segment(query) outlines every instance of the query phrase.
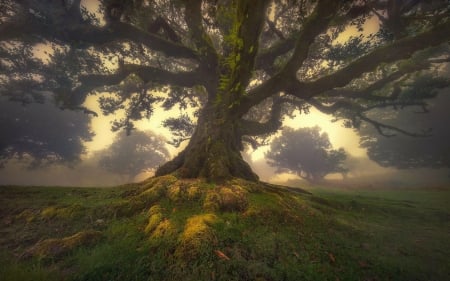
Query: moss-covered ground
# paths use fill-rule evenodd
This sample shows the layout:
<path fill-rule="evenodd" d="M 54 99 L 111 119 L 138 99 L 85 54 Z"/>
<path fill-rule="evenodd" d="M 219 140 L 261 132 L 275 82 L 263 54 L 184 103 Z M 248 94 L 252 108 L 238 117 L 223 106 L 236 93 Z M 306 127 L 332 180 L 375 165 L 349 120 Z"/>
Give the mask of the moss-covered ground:
<path fill-rule="evenodd" d="M 171 176 L 148 179 L 143 183 L 110 188 L 26 187 L 0 187 L 0 280 L 228 280 L 334 280 L 450 280 L 450 189 L 403 189 L 399 190 L 375 189 L 367 190 L 353 189 L 311 188 L 309 193 L 299 189 L 234 180 L 223 184 L 214 184 L 199 180 L 179 180 Z"/>

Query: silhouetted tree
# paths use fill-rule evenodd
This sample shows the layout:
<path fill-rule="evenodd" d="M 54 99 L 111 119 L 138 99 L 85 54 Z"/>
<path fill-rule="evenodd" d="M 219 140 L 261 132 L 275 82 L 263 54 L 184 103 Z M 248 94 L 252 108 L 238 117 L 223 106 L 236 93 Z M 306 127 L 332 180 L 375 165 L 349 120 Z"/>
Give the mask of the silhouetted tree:
<path fill-rule="evenodd" d="M 3 100 L 0 100 L 0 130 L 2 133 L 0 139 L 0 162 L 2 167 L 8 160 L 15 159 L 24 159 L 28 160 L 29 168 L 35 168 L 39 166 L 58 163 L 70 164 L 74 164 L 80 160 L 80 157 L 85 151 L 84 141 L 90 141 L 94 134 L 91 132 L 90 123 L 90 116 L 78 112 L 61 110 L 50 103 L 23 105 L 13 102 Z"/>
<path fill-rule="evenodd" d="M 273 140 L 270 146 L 270 150 L 265 155 L 270 165 L 278 168 L 277 172 L 289 172 L 294 173 L 300 177 L 310 182 L 316 182 L 321 180 L 327 175 L 331 173 L 346 173 L 347 169 L 343 166 L 343 162 L 346 158 L 346 154 L 343 148 L 336 150 L 333 149 L 326 132 L 322 132 L 319 126 L 308 128 L 302 128 L 295 130 L 288 127 L 284 128 L 281 135 Z"/>
<path fill-rule="evenodd" d="M 391 114 L 386 114 L 386 112 L 376 111 L 371 113 L 382 119 L 385 122 L 397 126 L 409 128 L 416 131 L 425 130 L 430 132 L 430 136 L 413 138 L 405 135 L 399 135 L 388 137 L 382 136 L 372 127 L 362 126 L 359 133 L 361 137 L 361 146 L 367 149 L 367 153 L 370 159 L 385 167 L 394 167 L 402 169 L 421 168 L 450 168 L 450 129 L 449 124 L 444 120 L 450 120 L 450 113 L 448 109 L 450 102 L 450 90 L 446 89 L 433 101 L 430 107 L 431 111 L 426 113 L 409 110 L 398 111 Z"/>
<path fill-rule="evenodd" d="M 99 163 L 102 167 L 111 172 L 116 174 L 125 175 L 131 180 L 141 172 L 150 171 L 157 167 L 168 159 L 169 153 L 165 146 L 165 141 L 162 137 L 150 132 L 137 131 L 130 135 L 128 135 L 124 132 L 119 133 L 119 134 L 111 145 L 106 149 L 99 152 L 101 156 Z"/>
<path fill-rule="evenodd" d="M 450 30 L 448 1 L 371 1 L 299 0 L 289 1 L 213 0 L 133 1 L 102 0 L 98 16 L 85 9 L 79 0 L 71 1 L 3 0 L 0 18 L 1 93 L 20 101 L 30 89 L 52 91 L 62 107 L 79 109 L 88 93 L 113 92 L 115 97 L 103 96 L 101 101 L 105 114 L 120 109 L 125 111 L 125 117 L 115 122 L 112 128 L 131 131 L 135 120 L 151 116 L 154 106 L 162 104 L 167 109 L 177 106 L 181 108 L 194 107 L 196 120 L 178 123 L 192 132 L 189 143 L 180 154 L 157 170 L 156 176 L 176 172 L 182 177 L 205 177 L 216 180 L 238 177 L 253 180 L 258 178 L 239 154 L 245 140 L 257 146 L 259 136 L 275 133 L 279 128 L 283 117 L 298 110 L 306 113 L 311 105 L 324 112 L 347 120 L 349 126 L 358 127 L 361 122 L 368 122 L 383 131 L 386 127 L 366 114 L 370 109 L 397 106 L 422 106 L 427 96 L 402 99 L 402 93 L 410 82 L 422 74 L 432 72 L 448 61 Z M 344 42 L 337 40 L 346 28 L 355 27 L 361 31 L 366 20 L 380 23 L 380 29 L 373 34 L 356 34 Z M 36 49 L 50 48 L 39 60 Z"/>

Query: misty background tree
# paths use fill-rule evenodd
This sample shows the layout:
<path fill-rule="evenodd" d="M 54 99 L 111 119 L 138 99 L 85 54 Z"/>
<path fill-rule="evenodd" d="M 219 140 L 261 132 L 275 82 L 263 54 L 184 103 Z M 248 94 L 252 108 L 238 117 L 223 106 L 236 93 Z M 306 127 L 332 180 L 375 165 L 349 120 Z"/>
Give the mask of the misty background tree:
<path fill-rule="evenodd" d="M 332 148 L 327 132 L 321 132 L 320 127 L 316 126 L 309 128 L 300 128 L 295 130 L 286 126 L 282 131 L 281 135 L 277 137 L 271 142 L 270 149 L 265 155 L 270 165 L 277 168 L 277 172 L 290 172 L 295 174 L 309 182 L 319 182 L 327 175 L 333 173 L 338 173 L 345 174 L 348 170 L 344 167 L 343 162 L 346 158 L 346 154 L 344 149 L 340 148 L 336 150 Z"/>
<path fill-rule="evenodd" d="M 375 109 L 411 106 L 425 108 L 429 95 L 407 96 L 408 85 L 423 75 L 431 77 L 430 86 L 444 87 L 443 83 L 433 83 L 441 76 L 440 67 L 449 61 L 450 18 L 448 1 L 345 1 L 323 0 L 314 1 L 186 0 L 139 1 L 102 0 L 97 12 L 87 9 L 80 0 L 69 1 L 3 0 L 0 18 L 0 94 L 19 101 L 40 91 L 51 91 L 55 96 L 55 102 L 59 107 L 87 111 L 82 104 L 88 94 L 99 94 L 104 114 L 122 110 L 126 114 L 114 122 L 113 129 L 132 131 L 136 120 L 151 117 L 156 105 L 169 109 L 178 106 L 192 134 L 186 147 L 179 155 L 158 169 L 156 176 L 175 172 L 181 177 L 205 177 L 211 180 L 220 180 L 237 177 L 253 180 L 259 179 L 240 155 L 244 141 L 256 146 L 261 138 L 274 133 L 280 128 L 284 116 L 307 111 L 311 107 L 345 120 L 347 126 L 358 128 L 363 121 L 376 127 L 379 133 L 393 131 L 411 135 L 415 134 L 373 119 L 367 113 Z M 363 33 L 366 21 L 379 24 L 380 28 L 372 34 Z M 356 28 L 356 33 L 342 42 L 337 39 L 350 27 Z"/>
<path fill-rule="evenodd" d="M 28 168 L 36 168 L 52 164 L 59 164 L 74 165 L 80 161 L 82 155 L 86 152 L 84 144 L 85 141 L 90 141 L 94 135 L 90 126 L 90 116 L 82 113 L 68 110 L 61 110 L 42 97 L 41 103 L 36 103 L 25 105 L 13 101 L 0 100 L 0 130 L 2 133 L 0 140 L 0 167 L 2 167 L 9 161 L 15 159 L 22 160 Z"/>
<path fill-rule="evenodd" d="M 426 114 L 409 109 L 397 111 L 386 114 L 386 112 L 376 111 L 371 113 L 384 122 L 398 127 L 407 128 L 411 130 L 419 132 L 423 130 L 429 131 L 430 135 L 426 137 L 418 137 L 414 138 L 400 134 L 387 137 L 380 135 L 375 128 L 368 126 L 361 126 L 359 133 L 361 137 L 361 146 L 367 149 L 367 154 L 369 158 L 384 167 L 393 167 L 401 169 L 428 168 L 439 168 L 450 169 L 450 129 L 446 120 L 450 120 L 450 113 L 448 109 L 450 102 L 450 92 L 447 88 L 445 91 L 441 91 L 435 99 L 431 101 L 429 107 L 430 111 Z M 419 87 L 414 90 L 420 91 L 427 90 L 425 87 Z M 437 94 L 430 91 L 427 93 Z"/>
<path fill-rule="evenodd" d="M 134 131 L 131 135 L 127 135 L 126 132 L 122 132 L 117 135 L 113 143 L 106 149 L 98 152 L 100 156 L 99 165 L 108 171 L 119 175 L 127 176 L 129 181 L 131 181 L 140 173 L 152 170 L 168 160 L 170 155 L 165 146 L 166 142 L 163 138 L 150 131 L 145 132 L 141 131 Z"/>

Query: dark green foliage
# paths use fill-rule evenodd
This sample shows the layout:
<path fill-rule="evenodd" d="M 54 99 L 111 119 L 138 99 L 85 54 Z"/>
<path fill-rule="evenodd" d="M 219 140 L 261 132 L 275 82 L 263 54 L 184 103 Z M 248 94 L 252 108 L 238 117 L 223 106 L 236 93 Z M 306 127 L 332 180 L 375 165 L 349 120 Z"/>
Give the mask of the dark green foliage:
<path fill-rule="evenodd" d="M 187 114 L 184 114 L 179 117 L 175 118 L 171 117 L 163 121 L 163 126 L 167 127 L 172 133 L 174 137 L 169 143 L 175 146 L 175 147 L 179 147 L 182 142 L 189 139 L 192 135 L 195 129 L 195 125 L 193 121 Z"/>
<path fill-rule="evenodd" d="M 28 167 L 33 168 L 44 165 L 58 163 L 73 164 L 80 160 L 85 151 L 84 142 L 91 140 L 94 135 L 90 127 L 90 117 L 82 112 L 66 111 L 60 109 L 47 101 L 45 103 L 45 96 L 42 104 L 33 104 L 23 105 L 0 98 L 0 130 L 3 132 L 0 141 L 0 166 L 12 159 L 23 159 L 28 161 Z"/>

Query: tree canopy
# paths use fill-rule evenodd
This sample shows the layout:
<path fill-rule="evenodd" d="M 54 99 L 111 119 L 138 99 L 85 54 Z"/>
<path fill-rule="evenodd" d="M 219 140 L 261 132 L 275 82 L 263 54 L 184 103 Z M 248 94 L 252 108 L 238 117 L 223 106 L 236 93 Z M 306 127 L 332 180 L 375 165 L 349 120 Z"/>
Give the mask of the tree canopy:
<path fill-rule="evenodd" d="M 57 163 L 72 164 L 79 161 L 85 150 L 84 142 L 90 140 L 94 135 L 90 127 L 90 117 L 82 113 L 70 111 L 64 111 L 56 107 L 50 103 L 34 104 L 26 106 L 21 104 L 3 100 L 0 100 L 0 130 L 2 133 L 0 140 L 0 163 L 3 165 L 8 161 L 12 159 L 25 159 L 29 168 L 35 168 L 39 166 Z"/>
<path fill-rule="evenodd" d="M 128 135 L 124 132 L 120 133 L 108 148 L 99 152 L 100 156 L 99 165 L 112 173 L 128 176 L 130 180 L 131 180 L 141 172 L 149 171 L 157 167 L 167 161 L 169 154 L 165 146 L 165 139 L 152 132 L 137 131 L 130 135 Z"/>
<path fill-rule="evenodd" d="M 343 162 L 346 158 L 346 152 L 341 148 L 334 150 L 326 132 L 321 132 L 320 126 L 315 127 L 294 129 L 287 127 L 283 129 L 281 135 L 273 140 L 271 144 L 270 149 L 265 155 L 268 160 L 270 165 L 278 168 L 277 172 L 289 172 L 294 173 L 300 177 L 310 182 L 316 182 L 321 180 L 327 175 L 333 173 L 346 173 L 347 169 L 344 167 Z"/>
<path fill-rule="evenodd" d="M 428 87 L 445 87 L 449 80 L 441 77 L 440 67 L 449 61 L 450 17 L 448 1 L 397 1 L 273 0 L 153 0 L 147 1 L 101 0 L 97 11 L 83 5 L 94 1 L 73 1 L 2 0 L 0 15 L 0 94 L 15 100 L 35 99 L 41 91 L 53 92 L 57 106 L 84 111 L 83 102 L 88 94 L 115 93 L 111 96 L 101 96 L 102 111 L 108 114 L 123 109 L 125 116 L 113 123 L 113 129 L 133 130 L 135 121 L 152 115 L 155 105 L 168 109 L 178 106 L 181 110 L 193 108 L 192 121 L 183 111 L 180 123 L 172 119 L 166 124 L 175 130 L 182 129 L 179 138 L 190 138 L 189 144 L 178 156 L 158 169 L 157 176 L 175 172 L 182 177 L 204 177 L 216 180 L 238 177 L 254 180 L 258 178 L 240 155 L 244 141 L 257 146 L 261 138 L 277 131 L 282 124 L 283 117 L 298 112 L 307 112 L 310 107 L 346 120 L 347 126 L 359 127 L 362 122 L 370 124 L 383 134 L 390 131 L 413 135 L 414 133 L 392 126 L 386 125 L 367 114 L 370 110 L 410 106 L 425 108 L 429 94 L 408 91 L 410 85 L 425 75 Z M 372 33 L 364 32 L 368 23 L 377 26 Z M 353 27 L 354 33 L 345 37 Z"/>

